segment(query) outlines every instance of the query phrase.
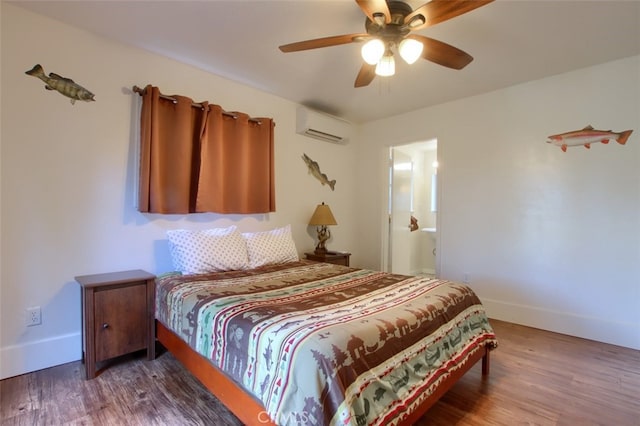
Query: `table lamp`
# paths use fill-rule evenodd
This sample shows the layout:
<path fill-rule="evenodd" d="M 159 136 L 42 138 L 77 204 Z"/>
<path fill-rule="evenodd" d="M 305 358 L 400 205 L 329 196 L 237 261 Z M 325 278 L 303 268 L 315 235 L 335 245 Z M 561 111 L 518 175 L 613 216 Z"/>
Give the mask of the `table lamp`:
<path fill-rule="evenodd" d="M 331 237 L 330 230 L 326 227 L 329 225 L 338 225 L 328 205 L 327 206 L 324 202 L 317 206 L 309 222 L 309 226 L 317 226 L 318 243 L 315 249 L 315 254 L 326 254 L 327 250 L 324 243 Z"/>

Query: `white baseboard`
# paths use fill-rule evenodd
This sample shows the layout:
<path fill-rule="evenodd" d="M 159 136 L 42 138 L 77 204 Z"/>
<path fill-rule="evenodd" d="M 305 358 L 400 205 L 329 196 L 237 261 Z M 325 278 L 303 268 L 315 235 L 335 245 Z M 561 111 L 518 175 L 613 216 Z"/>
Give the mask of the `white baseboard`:
<path fill-rule="evenodd" d="M 537 307 L 515 304 L 503 301 L 487 299 L 482 298 L 482 302 L 490 318 L 574 336 L 597 341 L 640 350 L 640 324 L 614 322 L 599 318 L 581 316 L 569 313 L 549 310 Z"/>
<path fill-rule="evenodd" d="M 81 333 L 73 333 L 71 334 L 63 335 L 24 344 L 11 346 L 0 349 L 0 379 L 3 379 L 75 361 L 79 360 L 82 356 L 81 344 Z"/>

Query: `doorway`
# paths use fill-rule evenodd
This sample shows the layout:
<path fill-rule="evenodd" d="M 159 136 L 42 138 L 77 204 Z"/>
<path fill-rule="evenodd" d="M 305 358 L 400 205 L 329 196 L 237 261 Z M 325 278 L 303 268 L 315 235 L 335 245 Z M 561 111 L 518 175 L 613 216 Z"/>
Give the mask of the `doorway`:
<path fill-rule="evenodd" d="M 439 187 L 437 177 L 437 139 L 391 147 L 389 152 L 388 221 L 386 270 L 394 273 L 416 275 L 439 276 L 438 237 L 438 209 Z"/>

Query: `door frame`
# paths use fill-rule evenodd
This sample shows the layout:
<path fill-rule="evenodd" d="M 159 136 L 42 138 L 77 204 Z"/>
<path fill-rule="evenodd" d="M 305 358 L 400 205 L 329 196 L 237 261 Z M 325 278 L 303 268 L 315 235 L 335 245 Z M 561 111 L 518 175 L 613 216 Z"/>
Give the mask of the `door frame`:
<path fill-rule="evenodd" d="M 440 277 L 441 272 L 442 256 L 442 194 L 443 179 L 442 172 L 440 165 L 441 163 L 438 151 L 438 146 L 437 138 L 431 138 L 423 141 L 408 143 L 400 143 L 387 146 L 386 160 L 384 164 L 385 185 L 383 197 L 384 201 L 381 245 L 381 257 L 380 262 L 382 271 L 391 272 L 391 266 L 390 262 L 391 254 L 391 231 L 391 201 L 392 170 L 393 164 L 392 149 L 409 145 L 420 145 L 431 146 L 435 145 L 436 153 L 437 170 L 436 189 L 436 201 L 437 209 L 435 213 L 436 217 L 435 248 L 436 252 L 435 259 L 435 271 L 436 277 Z"/>

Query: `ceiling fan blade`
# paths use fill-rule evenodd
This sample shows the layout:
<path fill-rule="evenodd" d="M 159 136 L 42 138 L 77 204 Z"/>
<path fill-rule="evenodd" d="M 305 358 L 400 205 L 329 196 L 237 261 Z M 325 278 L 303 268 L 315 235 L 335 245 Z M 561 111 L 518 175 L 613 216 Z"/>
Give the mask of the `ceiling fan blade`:
<path fill-rule="evenodd" d="M 355 80 L 354 87 L 358 88 L 359 87 L 363 87 L 369 85 L 375 77 L 375 73 L 376 65 L 372 65 L 364 63 L 361 68 Z"/>
<path fill-rule="evenodd" d="M 449 68 L 460 70 L 473 61 L 473 57 L 459 49 L 443 42 L 427 37 L 413 34 L 407 37 L 423 42 L 424 47 L 422 57 L 427 60 Z"/>
<path fill-rule="evenodd" d="M 391 16 L 386 0 L 355 0 L 358 5 L 372 22 L 375 22 L 374 15 L 377 14 L 383 14 L 385 18 L 384 22 L 388 24 L 391 20 Z"/>
<path fill-rule="evenodd" d="M 280 50 L 285 53 L 333 46 L 351 43 L 354 42 L 362 40 L 360 39 L 370 37 L 369 34 L 348 34 L 321 38 L 297 42 L 279 46 Z"/>
<path fill-rule="evenodd" d="M 423 29 L 453 18 L 490 3 L 495 0 L 431 0 L 405 17 L 405 22 L 412 31 Z M 411 21 L 422 16 L 424 22 L 420 24 L 421 20 L 415 21 L 413 26 Z"/>

